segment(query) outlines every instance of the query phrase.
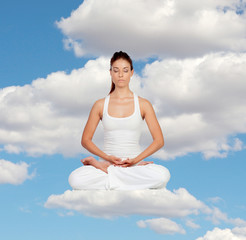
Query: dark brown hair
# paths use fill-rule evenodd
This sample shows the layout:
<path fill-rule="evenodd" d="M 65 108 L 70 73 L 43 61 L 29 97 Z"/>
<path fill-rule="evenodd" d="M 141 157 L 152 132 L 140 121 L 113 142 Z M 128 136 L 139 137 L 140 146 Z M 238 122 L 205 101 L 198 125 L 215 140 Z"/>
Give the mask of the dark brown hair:
<path fill-rule="evenodd" d="M 112 70 L 112 66 L 114 62 L 120 59 L 124 59 L 124 60 L 128 61 L 131 67 L 131 70 L 133 70 L 133 67 L 132 60 L 129 55 L 125 52 L 121 51 L 117 52 L 115 52 L 112 57 L 110 61 L 110 70 Z M 115 85 L 112 80 L 111 85 L 111 89 L 109 93 L 109 94 L 112 93 L 115 89 Z"/>

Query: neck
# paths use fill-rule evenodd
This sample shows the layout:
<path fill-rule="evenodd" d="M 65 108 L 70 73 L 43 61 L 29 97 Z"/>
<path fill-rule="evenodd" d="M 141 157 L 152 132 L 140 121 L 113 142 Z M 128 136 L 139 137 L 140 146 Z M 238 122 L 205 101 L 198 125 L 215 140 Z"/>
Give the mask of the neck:
<path fill-rule="evenodd" d="M 113 95 L 115 97 L 120 98 L 131 97 L 133 96 L 133 92 L 128 88 L 121 88 L 123 89 L 119 88 L 116 88 L 111 95 Z"/>

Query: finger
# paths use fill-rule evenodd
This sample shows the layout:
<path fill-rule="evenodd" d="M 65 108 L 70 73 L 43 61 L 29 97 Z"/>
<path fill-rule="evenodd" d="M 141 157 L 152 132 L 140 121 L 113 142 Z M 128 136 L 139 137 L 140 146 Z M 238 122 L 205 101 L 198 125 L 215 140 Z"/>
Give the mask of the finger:
<path fill-rule="evenodd" d="M 122 166 L 122 163 L 114 163 L 115 166 Z"/>
<path fill-rule="evenodd" d="M 132 166 L 128 164 L 126 165 L 120 166 L 125 168 L 128 167 Z"/>
<path fill-rule="evenodd" d="M 125 167 L 124 168 L 128 167 L 128 165 L 121 165 L 121 167 Z"/>
<path fill-rule="evenodd" d="M 126 162 L 127 163 L 122 163 L 121 166 L 126 166 L 130 165 L 130 164 Z"/>
<path fill-rule="evenodd" d="M 126 163 L 120 166 L 124 167 L 128 167 L 132 165 L 130 163 Z"/>
<path fill-rule="evenodd" d="M 122 166 L 124 164 L 121 162 L 115 162 L 114 165 L 118 166 Z"/>
<path fill-rule="evenodd" d="M 120 162 L 125 163 L 130 163 L 130 159 L 128 159 L 130 158 L 126 159 Z"/>

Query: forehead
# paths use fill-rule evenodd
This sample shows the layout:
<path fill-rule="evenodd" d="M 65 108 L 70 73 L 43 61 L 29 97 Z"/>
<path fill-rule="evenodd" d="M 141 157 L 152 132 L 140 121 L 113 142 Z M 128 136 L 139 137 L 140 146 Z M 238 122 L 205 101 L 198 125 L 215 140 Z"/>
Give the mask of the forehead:
<path fill-rule="evenodd" d="M 119 59 L 115 61 L 112 65 L 112 67 L 122 68 L 129 67 L 130 67 L 130 64 L 127 60 L 123 59 Z"/>

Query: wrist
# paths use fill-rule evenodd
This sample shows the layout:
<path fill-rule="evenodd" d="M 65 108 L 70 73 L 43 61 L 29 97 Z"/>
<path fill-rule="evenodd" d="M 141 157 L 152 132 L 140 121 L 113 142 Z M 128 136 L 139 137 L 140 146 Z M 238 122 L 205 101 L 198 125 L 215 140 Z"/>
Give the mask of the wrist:
<path fill-rule="evenodd" d="M 134 165 L 136 164 L 141 160 L 136 159 L 138 158 L 133 158 L 132 161 Z"/>
<path fill-rule="evenodd" d="M 111 162 L 110 159 L 110 155 L 104 154 L 104 156 L 102 158 L 107 161 Z"/>

